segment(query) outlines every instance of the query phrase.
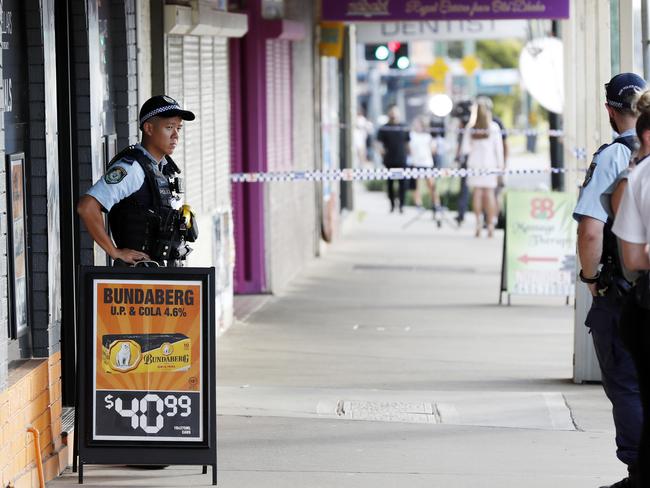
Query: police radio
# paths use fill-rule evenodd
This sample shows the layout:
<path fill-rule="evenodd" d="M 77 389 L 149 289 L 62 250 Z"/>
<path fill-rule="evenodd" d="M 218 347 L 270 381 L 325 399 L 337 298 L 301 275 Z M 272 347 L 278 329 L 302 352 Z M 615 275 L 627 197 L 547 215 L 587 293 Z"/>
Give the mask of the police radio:
<path fill-rule="evenodd" d="M 171 209 L 161 218 L 158 236 L 152 254 L 165 260 L 169 266 L 174 266 L 185 260 L 192 250 L 186 243 L 195 242 L 198 237 L 198 227 L 194 213 L 189 205 L 185 204 L 179 209 Z M 181 170 L 168 155 L 164 171 L 170 190 L 177 200 L 185 191 L 184 179 L 179 176 Z"/>

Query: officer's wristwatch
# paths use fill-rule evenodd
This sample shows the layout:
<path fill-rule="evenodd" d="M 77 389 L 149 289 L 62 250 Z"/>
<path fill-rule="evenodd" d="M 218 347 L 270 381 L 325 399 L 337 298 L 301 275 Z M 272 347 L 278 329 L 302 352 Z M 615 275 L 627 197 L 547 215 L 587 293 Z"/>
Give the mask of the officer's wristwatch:
<path fill-rule="evenodd" d="M 581 270 L 579 274 L 579 277 L 582 282 L 588 284 L 593 284 L 597 283 L 600 276 L 600 272 L 597 272 L 595 276 L 590 278 L 585 277 L 582 270 Z"/>

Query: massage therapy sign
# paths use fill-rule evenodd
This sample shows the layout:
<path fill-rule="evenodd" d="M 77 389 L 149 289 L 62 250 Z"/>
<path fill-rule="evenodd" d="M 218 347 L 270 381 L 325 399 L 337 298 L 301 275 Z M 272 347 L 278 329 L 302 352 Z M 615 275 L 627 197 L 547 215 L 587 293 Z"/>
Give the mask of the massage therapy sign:
<path fill-rule="evenodd" d="M 94 323 L 92 440 L 158 441 L 203 442 L 203 422 L 202 319 L 202 281 L 172 281 L 96 279 L 94 283 Z"/>
<path fill-rule="evenodd" d="M 570 296 L 574 294 L 575 285 L 576 233 L 576 223 L 572 217 L 572 212 L 575 205 L 575 197 L 567 193 L 559 192 L 542 192 L 508 191 L 506 202 L 506 254 L 507 288 L 508 293 L 518 295 L 553 295 Z"/>

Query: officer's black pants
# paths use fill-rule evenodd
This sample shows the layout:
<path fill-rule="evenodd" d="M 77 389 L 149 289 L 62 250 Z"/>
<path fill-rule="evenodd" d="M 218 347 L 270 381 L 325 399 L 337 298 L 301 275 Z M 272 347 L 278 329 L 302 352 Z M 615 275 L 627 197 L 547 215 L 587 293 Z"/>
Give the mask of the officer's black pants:
<path fill-rule="evenodd" d="M 637 368 L 640 391 L 643 408 L 643 427 L 639 450 L 638 464 L 640 487 L 650 487 L 650 312 L 638 306 L 632 297 L 624 306 L 620 324 L 620 336 L 634 359 Z"/>
<path fill-rule="evenodd" d="M 395 205 L 395 200 L 394 185 L 397 181 L 398 187 L 399 209 L 403 208 L 405 200 L 407 181 L 403 179 L 397 180 L 398 181 L 388 179 L 387 182 L 387 191 L 391 206 L 391 210 L 393 210 Z"/>
<path fill-rule="evenodd" d="M 618 328 L 622 305 L 614 303 L 608 297 L 594 297 L 592 306 L 587 316 L 585 323 L 590 329 L 602 375 L 602 382 L 605 392 L 613 405 L 613 416 L 616 432 L 617 458 L 629 466 L 634 466 L 637 462 L 640 437 L 643 418 L 639 386 L 635 364 L 631 355 L 624 346 Z"/>

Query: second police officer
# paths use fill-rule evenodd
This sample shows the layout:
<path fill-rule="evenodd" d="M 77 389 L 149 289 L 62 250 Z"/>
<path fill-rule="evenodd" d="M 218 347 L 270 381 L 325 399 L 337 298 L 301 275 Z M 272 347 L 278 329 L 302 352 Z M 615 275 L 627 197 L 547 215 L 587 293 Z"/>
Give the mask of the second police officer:
<path fill-rule="evenodd" d="M 181 172 L 170 157 L 177 146 L 184 121 L 194 120 L 195 116 L 192 112 L 182 109 L 178 103 L 170 97 L 159 95 L 151 98 L 144 103 L 139 113 L 139 125 L 142 132 L 142 142 L 120 152 L 109 164 L 106 174 L 91 187 L 78 203 L 78 212 L 92 238 L 116 263 L 134 264 L 140 261 L 153 261 L 161 265 L 176 266 L 191 251 L 184 241 L 192 242 L 197 236 L 196 224 L 188 205 L 176 210 L 177 193 L 182 193 L 182 181 L 177 175 Z M 105 228 L 102 212 L 107 212 L 112 240 Z"/>
<path fill-rule="evenodd" d="M 612 142 L 601 147 L 595 154 L 586 176 L 573 216 L 578 222 L 578 250 L 581 267 L 580 279 L 587 284 L 594 300 L 584 323 L 590 330 L 602 375 L 602 382 L 605 392 L 613 406 L 613 415 L 616 433 L 617 458 L 628 467 L 628 477 L 611 486 L 620 488 L 637 486 L 637 474 L 638 448 L 642 423 L 642 411 L 636 369 L 631 356 L 624 347 L 618 332 L 618 326 L 622 305 L 622 297 L 629 285 L 625 279 L 617 252 L 616 238 L 611 231 L 612 223 L 601 203 L 601 196 L 616 180 L 619 174 L 627 168 L 632 150 L 636 144 L 635 127 L 637 116 L 632 107 L 636 94 L 646 88 L 645 80 L 633 73 L 622 73 L 613 77 L 606 86 L 606 107 L 612 128 L 619 136 Z"/>

